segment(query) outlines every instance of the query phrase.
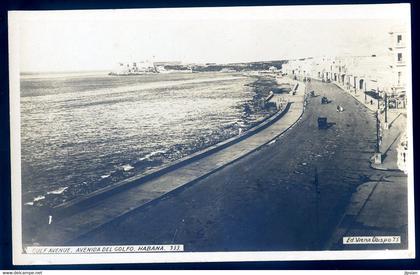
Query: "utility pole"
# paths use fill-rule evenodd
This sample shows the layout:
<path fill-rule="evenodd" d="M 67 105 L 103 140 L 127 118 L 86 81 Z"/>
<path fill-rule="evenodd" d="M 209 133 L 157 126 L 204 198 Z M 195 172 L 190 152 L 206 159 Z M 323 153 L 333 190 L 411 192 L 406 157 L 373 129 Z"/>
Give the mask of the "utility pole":
<path fill-rule="evenodd" d="M 376 113 L 376 149 L 376 153 L 379 153 L 380 152 L 379 147 L 380 131 L 379 114 L 379 108 Z"/>
<path fill-rule="evenodd" d="M 380 152 L 380 127 L 379 116 L 380 110 L 378 109 L 376 113 L 376 141 L 375 152 L 373 158 L 375 164 L 381 164 L 382 162 L 382 155 Z"/>
<path fill-rule="evenodd" d="M 387 119 L 388 103 L 387 95 L 386 91 L 384 97 L 384 101 L 385 107 L 384 105 L 385 117 L 385 123 L 389 122 L 388 121 Z"/>

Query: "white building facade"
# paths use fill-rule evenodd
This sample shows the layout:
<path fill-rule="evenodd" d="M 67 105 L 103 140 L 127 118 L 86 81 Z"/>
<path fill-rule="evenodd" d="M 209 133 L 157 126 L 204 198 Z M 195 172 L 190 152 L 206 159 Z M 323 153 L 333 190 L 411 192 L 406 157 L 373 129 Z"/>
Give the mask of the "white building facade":
<path fill-rule="evenodd" d="M 327 57 L 311 57 L 292 60 L 282 66 L 282 72 L 296 79 L 304 80 L 306 78 L 312 78 L 327 82 L 333 82 L 345 89 L 357 93 L 364 93 L 367 100 L 376 103 L 378 106 L 386 104 L 380 101 L 387 100 L 388 108 L 405 108 L 406 104 L 406 82 L 407 76 L 406 67 L 407 63 L 406 40 L 404 32 L 390 32 L 388 49 L 387 53 L 379 55 L 353 56 Z"/>

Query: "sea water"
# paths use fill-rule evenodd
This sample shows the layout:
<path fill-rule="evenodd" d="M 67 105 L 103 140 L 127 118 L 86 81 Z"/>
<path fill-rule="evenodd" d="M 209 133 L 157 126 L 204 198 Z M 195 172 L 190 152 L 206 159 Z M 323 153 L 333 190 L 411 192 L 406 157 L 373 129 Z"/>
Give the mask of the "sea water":
<path fill-rule="evenodd" d="M 252 103 L 255 92 L 247 85 L 255 80 L 241 74 L 213 73 L 198 73 L 158 74 L 127 76 L 112 76 L 97 73 L 97 74 L 76 74 L 22 75 L 21 80 L 21 131 L 22 185 L 23 203 L 29 205 L 56 205 L 115 183 L 123 179 L 158 167 L 236 135 L 262 119 L 268 114 L 260 113 L 249 113 L 245 106 Z"/>

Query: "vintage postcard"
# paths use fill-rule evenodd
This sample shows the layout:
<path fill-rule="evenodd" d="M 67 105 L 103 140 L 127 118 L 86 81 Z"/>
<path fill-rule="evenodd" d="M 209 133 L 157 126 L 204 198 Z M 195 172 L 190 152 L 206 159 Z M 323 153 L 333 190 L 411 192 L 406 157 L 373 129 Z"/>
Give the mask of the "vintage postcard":
<path fill-rule="evenodd" d="M 410 4 L 376 4 L 372 5 L 241 7 L 47 11 L 9 11 L 9 40 L 13 223 L 13 252 L 15 264 L 58 264 L 251 261 L 414 258 L 414 219 Z"/>

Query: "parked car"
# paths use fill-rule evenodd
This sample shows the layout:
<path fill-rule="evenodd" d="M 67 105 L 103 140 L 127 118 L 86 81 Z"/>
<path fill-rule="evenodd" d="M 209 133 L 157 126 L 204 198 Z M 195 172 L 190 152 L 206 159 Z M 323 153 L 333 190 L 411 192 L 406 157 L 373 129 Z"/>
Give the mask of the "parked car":
<path fill-rule="evenodd" d="M 318 128 L 320 129 L 324 129 L 328 128 L 328 126 L 327 117 L 318 117 Z"/>

